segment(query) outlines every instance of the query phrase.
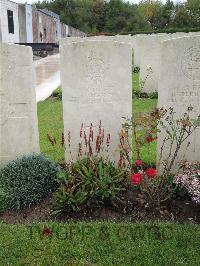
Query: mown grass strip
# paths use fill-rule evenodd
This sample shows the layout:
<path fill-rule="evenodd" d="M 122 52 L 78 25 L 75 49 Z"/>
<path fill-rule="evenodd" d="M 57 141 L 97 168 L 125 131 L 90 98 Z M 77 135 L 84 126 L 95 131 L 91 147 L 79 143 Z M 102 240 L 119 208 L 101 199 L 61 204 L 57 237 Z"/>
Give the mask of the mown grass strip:
<path fill-rule="evenodd" d="M 152 224 L 148 223 L 125 223 L 103 222 L 72 222 L 68 223 L 58 223 L 36 224 L 27 226 L 21 225 L 11 225 L 0 222 L 0 261 L 2 265 L 106 265 L 104 266 L 113 265 L 199 265 L 200 257 L 200 231 L 199 225 L 189 224 L 157 223 Z M 43 235 L 43 228 L 47 227 L 53 232 L 49 235 Z"/>

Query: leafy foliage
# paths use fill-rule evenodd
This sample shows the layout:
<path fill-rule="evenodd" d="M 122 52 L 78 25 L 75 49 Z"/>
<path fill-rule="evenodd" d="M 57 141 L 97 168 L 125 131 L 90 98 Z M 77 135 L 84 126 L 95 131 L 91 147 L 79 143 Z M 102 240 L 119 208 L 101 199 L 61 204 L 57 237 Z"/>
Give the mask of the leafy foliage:
<path fill-rule="evenodd" d="M 131 160 L 132 156 L 132 135 L 136 147 L 135 151 L 137 155 L 137 159 L 141 159 L 141 149 L 145 146 L 157 139 L 157 132 L 163 131 L 161 142 L 161 147 L 159 153 L 157 165 L 163 169 L 163 175 L 167 176 L 171 174 L 171 171 L 176 162 L 176 160 L 181 148 L 185 146 L 185 152 L 188 148 L 191 142 L 187 140 L 193 133 L 199 125 L 200 121 L 200 114 L 193 120 L 192 115 L 193 107 L 189 106 L 183 116 L 178 118 L 175 116 L 176 112 L 171 108 L 167 109 L 161 108 L 157 108 L 152 111 L 153 112 L 134 115 L 135 116 L 131 119 L 124 117 L 126 122 L 122 125 L 122 129 L 120 133 L 120 146 L 119 146 L 121 154 L 120 163 L 124 165 L 128 164 L 131 170 L 132 166 Z M 164 156 L 163 150 L 166 151 Z"/>
<path fill-rule="evenodd" d="M 0 171 L 0 182 L 8 189 L 9 195 L 9 207 L 18 209 L 28 207 L 39 202 L 44 198 L 50 193 L 55 190 L 56 186 L 56 182 L 55 181 L 57 173 L 57 167 L 55 163 L 41 155 L 32 155 L 28 156 L 25 156 L 10 163 L 4 167 Z"/>
<path fill-rule="evenodd" d="M 94 156 L 83 159 L 71 164 L 67 166 L 67 171 L 61 173 L 59 177 L 60 186 L 54 197 L 56 203 L 55 208 L 58 213 L 65 212 L 73 212 L 82 210 L 85 207 L 90 208 L 94 205 L 98 207 L 104 204 L 111 204 L 118 201 L 121 201 L 120 197 L 122 193 L 125 189 L 127 185 L 127 176 L 125 171 L 120 168 L 114 166 L 113 163 L 105 159 Z"/>
<path fill-rule="evenodd" d="M 38 8 L 46 8 L 60 15 L 61 21 L 68 25 L 72 26 L 88 33 L 96 33 L 100 32 L 109 33 L 123 33 L 125 34 L 135 32 L 163 29 L 165 30 L 177 28 L 176 30 L 184 28 L 189 29 L 189 28 L 200 27 L 200 13 L 199 0 L 188 0 L 184 3 L 180 3 L 174 4 L 172 0 L 167 0 L 165 4 L 161 1 L 147 0 L 141 0 L 138 5 L 130 2 L 132 1 L 112 0 L 107 1 L 103 0 L 57 0 L 42 0 L 36 4 Z"/>
<path fill-rule="evenodd" d="M 132 171 L 132 156 L 134 152 L 137 159 L 141 159 L 141 152 L 143 147 L 149 147 L 152 142 L 156 141 L 157 137 L 157 133 L 158 131 L 157 126 L 161 117 L 165 114 L 165 110 L 156 108 L 149 113 L 141 113 L 133 114 L 133 119 L 126 118 L 124 117 L 125 121 L 123 125 L 122 124 L 122 129 L 120 133 L 120 146 L 119 144 L 120 152 L 120 165 L 128 165 Z M 132 142 L 132 137 L 133 139 L 135 148 L 133 151 Z"/>
<path fill-rule="evenodd" d="M 60 100 L 62 100 L 62 91 L 61 87 L 57 88 L 52 94 L 52 96 Z"/>
<path fill-rule="evenodd" d="M 138 189 L 140 192 L 140 198 L 144 201 L 145 205 L 149 207 L 158 206 L 170 199 L 176 194 L 177 190 L 177 186 L 175 186 L 173 178 L 173 175 L 169 176 L 166 176 L 162 175 L 158 176 L 157 173 L 156 169 L 152 168 L 151 168 L 144 170 L 142 161 L 140 161 L 141 163 L 140 165 L 136 167 L 137 173 L 131 175 L 130 179 L 132 184 L 135 186 L 139 186 Z M 136 162 L 138 161 L 140 160 L 136 160 Z"/>
<path fill-rule="evenodd" d="M 8 193 L 5 188 L 1 187 L 0 188 L 0 213 L 6 210 L 7 209 L 9 204 L 8 203 L 9 194 Z"/>

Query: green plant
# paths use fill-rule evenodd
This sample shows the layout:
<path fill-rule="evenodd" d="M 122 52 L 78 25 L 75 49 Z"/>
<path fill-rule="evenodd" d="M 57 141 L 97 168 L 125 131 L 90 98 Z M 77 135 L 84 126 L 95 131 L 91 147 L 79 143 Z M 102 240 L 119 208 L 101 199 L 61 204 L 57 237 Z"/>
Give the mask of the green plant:
<path fill-rule="evenodd" d="M 145 98 L 154 99 L 158 99 L 158 92 L 154 91 L 156 92 L 149 93 L 143 92 L 139 90 L 140 91 L 133 91 L 133 98 L 136 97 L 136 98 L 140 98 L 145 99 Z"/>
<path fill-rule="evenodd" d="M 5 188 L 1 187 L 0 188 L 0 213 L 4 211 L 8 208 L 9 204 L 9 195 Z"/>
<path fill-rule="evenodd" d="M 170 175 L 180 151 L 182 147 L 186 150 L 183 154 L 182 159 L 183 161 L 187 150 L 190 145 L 189 137 L 191 136 L 200 124 L 200 114 L 198 114 L 196 118 L 192 118 L 191 112 L 193 111 L 193 107 L 188 107 L 186 111 L 182 117 L 177 118 L 176 113 L 173 108 L 169 108 L 159 122 L 160 131 L 162 130 L 163 137 L 162 144 L 160 149 L 158 163 L 158 167 L 163 168 L 163 175 Z M 168 152 L 163 153 L 164 150 Z M 179 162 L 181 161 L 179 158 Z"/>
<path fill-rule="evenodd" d="M 148 98 L 153 99 L 158 99 L 158 92 L 156 91 L 148 94 Z"/>
<path fill-rule="evenodd" d="M 148 113 L 138 114 L 134 114 L 133 119 L 125 118 L 125 122 L 122 126 L 122 129 L 120 133 L 120 145 L 119 145 L 121 157 L 120 160 L 129 164 L 131 170 L 132 165 L 131 161 L 133 149 L 132 148 L 132 135 L 134 142 L 136 155 L 137 155 L 136 159 L 141 159 L 141 149 L 145 146 L 154 141 L 157 140 L 157 133 L 162 132 L 163 137 L 159 154 L 158 163 L 159 168 L 162 164 L 163 170 L 163 175 L 169 176 L 174 165 L 181 148 L 185 143 L 186 147 L 186 151 L 190 144 L 188 139 L 193 133 L 199 125 L 200 121 L 200 114 L 194 119 L 191 118 L 192 107 L 188 107 L 186 111 L 182 117 L 177 118 L 172 107 L 167 110 L 163 108 L 155 108 L 152 112 Z M 165 157 L 163 151 L 166 150 Z"/>
<path fill-rule="evenodd" d="M 80 137 L 78 145 L 78 153 L 77 155 L 79 159 L 83 157 L 89 156 L 89 157 L 94 155 L 94 154 L 98 155 L 102 155 L 106 153 L 108 156 L 108 152 L 110 144 L 110 134 L 105 134 L 105 131 L 100 119 L 100 121 L 98 127 L 97 132 L 94 132 L 94 126 L 91 122 L 90 124 L 89 131 L 87 130 L 86 129 L 84 124 L 82 123 L 80 128 L 79 135 Z M 55 149 L 55 153 L 61 146 L 63 150 L 67 150 L 70 154 L 70 160 L 73 161 L 77 159 L 72 156 L 71 149 L 71 133 L 69 130 L 66 137 L 64 133 L 62 133 L 59 139 L 56 139 L 55 137 L 48 134 L 47 135 L 48 140 Z"/>
<path fill-rule="evenodd" d="M 53 90 L 52 96 L 59 99 L 60 100 L 62 100 L 62 88 L 61 87 L 57 88 L 54 92 Z"/>
<path fill-rule="evenodd" d="M 130 176 L 131 183 L 135 186 L 137 186 L 137 188 L 140 192 L 141 197 L 144 201 L 144 204 L 149 207 L 157 206 L 159 207 L 160 205 L 168 200 L 174 196 L 176 192 L 177 188 L 173 181 L 173 175 L 169 176 L 158 176 L 157 173 L 156 169 L 152 168 L 149 168 L 145 170 L 143 169 L 143 165 L 142 161 L 138 160 L 135 163 L 140 162 L 136 169 L 138 172 Z"/>
<path fill-rule="evenodd" d="M 145 80 L 139 80 L 139 76 L 138 74 L 140 70 L 140 68 L 138 67 L 134 67 L 133 72 L 133 87 L 132 96 L 138 98 L 142 98 L 157 99 L 158 97 L 158 92 L 156 91 L 149 93 L 143 91 L 145 85 L 148 79 L 153 72 L 151 66 L 147 66 L 147 73 L 144 79 Z"/>
<path fill-rule="evenodd" d="M 25 156 L 10 163 L 4 167 L 0 171 L 0 182 L 7 187 L 9 194 L 9 207 L 18 209 L 28 207 L 39 202 L 44 198 L 50 193 L 55 190 L 56 186 L 56 181 L 55 181 L 57 173 L 57 167 L 55 163 L 42 155 L 32 155 L 28 156 Z"/>
<path fill-rule="evenodd" d="M 140 87 L 138 91 L 134 91 L 133 89 L 133 99 L 134 97 L 137 98 L 145 98 L 143 99 L 147 98 L 150 98 L 148 94 L 149 93 L 143 92 L 141 92 L 140 89 Z"/>
<path fill-rule="evenodd" d="M 138 66 L 134 66 L 133 69 L 134 74 L 135 73 L 139 73 L 140 71 L 140 67 Z"/>
<path fill-rule="evenodd" d="M 195 131 L 199 124 L 200 116 L 195 119 L 191 119 L 191 111 L 194 109 L 190 106 L 181 118 L 176 118 L 175 113 L 171 107 L 169 110 L 162 109 L 156 109 L 149 114 L 143 115 L 133 119 L 126 119 L 126 123 L 122 124 L 123 128 L 120 134 L 120 165 L 128 166 L 132 174 L 131 178 L 135 184 L 139 187 L 144 198 L 152 205 L 159 205 L 172 197 L 177 191 L 177 187 L 174 183 L 172 171 L 181 148 L 186 143 L 186 151 L 191 142 L 187 142 L 189 136 Z M 162 130 L 163 139 L 161 143 L 162 144 L 160 150 L 158 164 L 157 164 L 160 174 L 156 179 L 148 178 L 143 168 L 141 167 L 142 163 L 140 159 L 140 155 L 142 147 L 156 140 L 157 138 L 157 133 L 161 131 Z M 137 158 L 136 164 L 140 164 L 139 169 L 135 168 L 135 164 L 133 164 L 131 158 L 133 149 L 129 137 L 133 135 L 135 143 Z M 151 169 L 151 171 L 156 171 L 155 169 Z M 166 153 L 163 153 L 164 149 Z"/>
<path fill-rule="evenodd" d="M 96 206 L 100 206 L 104 204 L 113 204 L 117 202 L 121 202 L 121 195 L 126 188 L 127 184 L 127 176 L 126 171 L 121 168 L 117 167 L 110 161 L 101 157 L 95 156 L 91 156 L 84 159 L 78 160 L 78 161 L 67 166 L 66 171 L 61 173 L 59 177 L 60 186 L 58 190 L 54 195 L 55 203 L 55 207 L 56 213 L 69 212 L 80 211 L 85 207 L 90 208 L 94 205 Z"/>
<path fill-rule="evenodd" d="M 125 118 L 124 116 L 125 122 L 122 126 L 122 129 L 119 135 L 120 137 L 120 146 L 119 144 L 120 152 L 120 164 L 123 163 L 123 165 L 128 163 L 129 168 L 132 170 L 132 155 L 134 154 L 137 159 L 141 159 L 141 152 L 143 147 L 149 147 L 152 142 L 156 141 L 158 129 L 157 128 L 159 122 L 162 116 L 165 115 L 165 110 L 156 108 L 154 110 L 148 113 L 141 113 L 133 114 L 133 119 Z M 133 150 L 132 139 L 133 138 L 134 148 Z"/>
<path fill-rule="evenodd" d="M 147 65 L 146 70 L 146 77 L 145 75 L 144 79 L 140 79 L 139 83 L 140 91 L 142 92 L 149 77 L 152 75 L 153 71 L 152 67 L 149 65 Z"/>

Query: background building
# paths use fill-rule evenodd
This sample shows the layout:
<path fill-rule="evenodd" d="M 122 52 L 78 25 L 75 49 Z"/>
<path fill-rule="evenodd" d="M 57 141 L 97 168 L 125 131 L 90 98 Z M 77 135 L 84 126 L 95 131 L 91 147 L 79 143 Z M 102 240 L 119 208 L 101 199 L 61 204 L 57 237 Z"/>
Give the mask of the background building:
<path fill-rule="evenodd" d="M 18 9 L 18 4 L 8 0 L 0 0 L 0 41 L 5 42 L 18 43 L 19 41 L 19 28 Z"/>
<path fill-rule="evenodd" d="M 72 27 L 61 22 L 59 15 L 46 9 L 38 9 L 34 6 L 27 4 L 18 4 L 12 1 L 8 0 L 0 0 L 0 41 L 8 43 L 53 43 L 58 44 L 60 38 L 69 37 L 85 37 L 86 34 Z"/>

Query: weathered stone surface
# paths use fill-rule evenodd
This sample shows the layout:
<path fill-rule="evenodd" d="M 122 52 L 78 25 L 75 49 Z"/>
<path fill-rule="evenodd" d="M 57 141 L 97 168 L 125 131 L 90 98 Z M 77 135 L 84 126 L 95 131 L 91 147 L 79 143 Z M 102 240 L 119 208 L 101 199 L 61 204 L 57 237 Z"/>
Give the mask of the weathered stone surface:
<path fill-rule="evenodd" d="M 140 78 L 141 88 L 143 92 L 149 93 L 153 92 L 158 91 L 158 86 L 159 66 L 160 62 L 159 59 L 159 55 L 160 43 L 162 40 L 166 40 L 170 38 L 170 35 L 166 34 L 154 34 L 150 35 L 147 35 L 140 40 Z"/>
<path fill-rule="evenodd" d="M 191 35 L 183 32 L 176 32 L 178 33 L 168 34 L 164 33 L 147 35 L 139 35 L 139 37 L 135 37 L 136 39 L 132 42 L 135 46 L 135 52 L 134 61 L 136 66 L 138 61 L 139 62 L 140 70 L 140 81 L 143 93 L 144 92 L 150 93 L 153 92 L 158 91 L 159 68 L 160 66 L 159 58 L 160 44 L 163 41 L 175 38 L 187 36 Z"/>
<path fill-rule="evenodd" d="M 200 113 L 200 36 L 193 37 L 185 37 L 164 41 L 161 45 L 160 56 L 161 60 L 160 69 L 158 98 L 159 106 L 167 108 L 173 107 L 175 112 L 176 112 L 175 117 L 180 118 L 190 105 L 195 109 L 191 113 L 192 118 L 197 118 Z M 200 129 L 199 127 L 189 140 L 190 144 L 186 152 L 185 158 L 190 161 L 200 160 Z M 159 134 L 158 143 L 158 156 L 159 156 L 164 135 L 163 131 Z M 178 162 L 183 159 L 188 141 L 187 140 L 177 159 Z M 163 155 L 165 160 L 170 147 L 163 149 Z"/>
<path fill-rule="evenodd" d="M 137 34 L 139 35 L 135 35 L 131 37 L 132 39 L 131 43 L 132 43 L 133 52 L 133 56 L 134 60 L 133 59 L 134 65 L 135 66 L 140 67 L 141 61 L 141 43 L 145 37 L 147 35 L 143 34 Z"/>
<path fill-rule="evenodd" d="M 15 45 L 1 43 L 0 46 L 0 164 L 4 164 L 23 155 L 39 152 L 39 143 L 37 121 L 37 114 L 34 81 L 34 72 L 32 58 L 32 48 Z"/>
<path fill-rule="evenodd" d="M 65 139 L 68 140 L 68 132 L 70 132 L 71 143 L 71 155 L 67 147 L 66 152 L 66 161 L 71 160 L 71 156 L 75 159 L 78 154 L 78 144 L 80 141 L 80 129 L 82 122 L 84 126 L 83 130 L 88 134 L 91 122 L 93 124 L 94 130 L 97 133 L 100 120 L 106 134 L 111 134 L 110 156 L 115 162 L 118 158 L 117 148 L 119 143 L 118 131 L 119 132 L 123 121 L 122 116 L 132 116 L 131 80 L 132 50 L 129 45 L 111 41 L 93 40 L 83 40 L 78 42 L 70 43 L 66 40 L 62 40 L 60 49 L 61 55 L 61 80 L 63 91 L 63 107 L 64 119 Z"/>

